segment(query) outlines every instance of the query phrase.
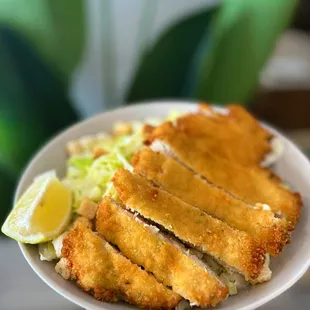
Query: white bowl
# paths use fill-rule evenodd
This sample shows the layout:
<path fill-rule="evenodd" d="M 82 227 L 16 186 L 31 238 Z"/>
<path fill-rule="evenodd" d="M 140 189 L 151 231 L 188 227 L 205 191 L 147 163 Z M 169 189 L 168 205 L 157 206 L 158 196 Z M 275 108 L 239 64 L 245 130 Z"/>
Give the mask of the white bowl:
<path fill-rule="evenodd" d="M 298 148 L 290 141 L 274 130 L 268 127 L 273 132 L 283 141 L 285 148 L 284 154 L 273 167 L 276 173 L 302 194 L 304 205 L 300 220 L 292 236 L 291 244 L 286 247 L 278 258 L 271 261 L 271 268 L 274 274 L 270 282 L 253 287 L 235 296 L 221 304 L 216 308 L 228 310 L 240 309 L 247 310 L 254 309 L 273 299 L 292 286 L 306 271 L 310 263 L 310 199 L 306 198 L 310 188 L 310 163 Z M 109 132 L 116 121 L 123 120 L 141 120 L 152 117 L 164 118 L 171 109 L 183 112 L 193 111 L 197 108 L 196 104 L 187 102 L 162 102 L 134 105 L 104 113 L 74 125 L 57 136 L 41 149 L 25 170 L 18 186 L 15 197 L 15 201 L 30 184 L 35 176 L 47 170 L 56 169 L 59 176 L 64 176 L 66 156 L 64 147 L 68 141 L 86 135 L 105 131 Z M 54 264 L 40 261 L 36 246 L 20 244 L 20 248 L 24 256 L 32 268 L 43 281 L 60 294 L 74 303 L 86 309 L 109 309 L 113 310 L 120 309 L 129 309 L 133 307 L 123 303 L 112 304 L 100 302 L 78 288 L 75 283 L 63 280 L 54 270 Z"/>

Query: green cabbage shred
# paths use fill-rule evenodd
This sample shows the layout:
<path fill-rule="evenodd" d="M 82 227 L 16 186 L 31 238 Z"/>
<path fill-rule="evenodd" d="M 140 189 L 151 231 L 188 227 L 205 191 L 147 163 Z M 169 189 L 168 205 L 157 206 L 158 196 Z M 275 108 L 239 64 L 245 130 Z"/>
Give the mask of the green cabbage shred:
<path fill-rule="evenodd" d="M 70 157 L 67 162 L 67 171 L 65 179 L 62 181 L 72 190 L 73 196 L 73 211 L 75 212 L 83 198 L 87 197 L 95 202 L 99 202 L 103 196 L 109 195 L 115 199 L 117 199 L 116 191 L 111 180 L 115 172 L 120 168 L 124 168 L 130 171 L 134 170 L 131 163 L 133 157 L 136 152 L 143 147 L 143 143 L 142 130 L 144 122 L 134 122 L 131 123 L 133 131 L 131 134 L 118 136 L 107 136 L 107 138 L 99 142 L 96 147 L 104 150 L 108 153 L 95 159 L 93 158 L 92 149 L 84 150 L 83 155 L 74 156 Z M 166 120 L 172 121 L 179 117 L 180 113 L 176 111 L 171 111 Z M 155 126 L 159 125 L 163 121 L 159 119 L 147 119 L 145 123 Z"/>

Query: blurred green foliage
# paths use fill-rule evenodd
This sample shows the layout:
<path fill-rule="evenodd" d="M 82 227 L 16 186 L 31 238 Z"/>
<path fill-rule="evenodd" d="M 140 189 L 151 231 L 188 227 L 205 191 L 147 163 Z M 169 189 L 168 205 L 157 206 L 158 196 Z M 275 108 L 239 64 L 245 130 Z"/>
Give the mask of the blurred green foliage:
<path fill-rule="evenodd" d="M 85 40 L 85 0 L 0 0 L 0 191 L 1 197 L 0 224 L 9 209 L 15 183 L 26 163 L 38 147 L 57 132 L 77 120 L 77 116 L 68 99 L 68 83 L 71 74 L 81 57 Z M 278 37 L 287 25 L 294 10 L 297 0 L 262 0 L 258 1 L 242 0 L 223 0 L 220 6 L 214 6 L 182 19 L 163 32 L 153 46 L 148 45 L 141 58 L 135 75 L 127 94 L 126 102 L 160 98 L 188 98 L 223 103 L 230 101 L 248 101 L 258 81 L 260 70 L 271 52 Z M 114 22 L 111 17 L 107 23 Z"/>
<path fill-rule="evenodd" d="M 188 78 L 191 74 L 191 66 L 198 46 L 203 37 L 208 32 L 213 14 L 217 9 L 213 8 L 210 10 L 204 11 L 189 17 L 174 25 L 161 34 L 154 46 L 146 51 L 142 58 L 131 87 L 127 96 L 127 102 L 131 102 L 149 99 L 155 99 L 172 97 L 177 98 L 190 96 L 187 91 L 187 84 Z"/>
<path fill-rule="evenodd" d="M 37 148 L 54 134 L 61 129 L 77 120 L 77 116 L 67 97 L 67 87 L 38 55 L 31 44 L 20 35 L 11 29 L 0 25 L 0 141 L 0 183 L 2 202 L 0 210 L 0 223 L 11 206 L 3 204 L 11 200 L 13 192 L 12 187 L 26 163 Z"/>
<path fill-rule="evenodd" d="M 70 103 L 67 96 L 68 92 L 67 86 L 71 74 L 82 54 L 84 42 L 84 0 L 0 0 L 0 137 L 0 192 L 1 196 L 0 219 L 1 223 L 11 206 L 15 184 L 24 166 L 36 150 L 55 133 L 77 120 L 77 115 Z"/>
<path fill-rule="evenodd" d="M 0 21 L 5 25 L 15 30 L 34 46 L 38 55 L 44 62 L 48 63 L 50 68 L 58 74 L 58 78 L 62 79 L 66 82 L 69 76 L 79 60 L 83 51 L 85 31 L 84 4 L 84 0 L 0 0 Z"/>
<path fill-rule="evenodd" d="M 224 103 L 229 101 L 242 102 L 247 102 L 251 97 L 259 82 L 260 73 L 266 61 L 272 52 L 279 37 L 288 25 L 290 21 L 297 3 L 297 0 L 261 0 L 257 1 L 235 0 L 225 0 L 214 21 L 211 32 L 204 37 L 198 50 L 194 68 L 190 77 L 192 84 L 190 92 L 193 96 L 203 100 L 214 102 Z M 209 50 L 209 53 L 205 51 L 210 41 L 214 44 Z"/>
<path fill-rule="evenodd" d="M 258 1 L 240 0 L 224 0 L 218 9 L 213 8 L 197 13 L 178 22 L 162 34 L 154 45 L 148 48 L 141 60 L 126 98 L 129 103 L 143 99 L 168 98 L 190 98 L 218 103 L 235 102 L 246 102 L 250 99 L 253 92 L 258 83 L 261 69 L 271 53 L 279 36 L 287 26 L 292 16 L 298 0 L 262 0 Z"/>

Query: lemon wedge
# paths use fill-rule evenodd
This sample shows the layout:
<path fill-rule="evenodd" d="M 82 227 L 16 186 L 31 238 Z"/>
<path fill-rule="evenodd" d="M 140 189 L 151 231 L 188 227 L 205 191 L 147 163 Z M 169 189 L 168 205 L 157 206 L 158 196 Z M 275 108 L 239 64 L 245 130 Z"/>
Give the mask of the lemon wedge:
<path fill-rule="evenodd" d="M 71 191 L 58 180 L 54 171 L 49 171 L 35 178 L 31 185 L 22 196 L 14 207 L 4 223 L 1 229 L 3 233 L 19 242 L 26 243 L 35 244 L 49 241 L 59 236 L 65 229 L 70 221 L 71 215 L 72 198 Z"/>

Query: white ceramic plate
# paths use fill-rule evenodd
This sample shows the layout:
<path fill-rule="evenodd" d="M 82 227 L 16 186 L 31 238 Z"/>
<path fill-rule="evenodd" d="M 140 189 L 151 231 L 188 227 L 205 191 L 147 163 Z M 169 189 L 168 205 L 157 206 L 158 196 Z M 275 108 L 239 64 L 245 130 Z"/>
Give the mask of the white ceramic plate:
<path fill-rule="evenodd" d="M 267 283 L 256 286 L 233 297 L 218 306 L 217 309 L 234 310 L 247 310 L 254 309 L 273 299 L 292 286 L 305 272 L 310 264 L 310 200 L 306 198 L 310 190 L 310 165 L 307 159 L 295 145 L 276 131 L 268 128 L 283 140 L 285 148 L 284 155 L 274 164 L 274 170 L 281 177 L 302 194 L 304 205 L 300 221 L 292 236 L 292 242 L 284 250 L 278 258 L 272 260 L 271 265 L 274 277 Z M 94 134 L 103 131 L 109 132 L 116 121 L 125 120 L 142 120 L 146 118 L 165 118 L 170 110 L 185 112 L 196 110 L 196 104 L 187 102 L 162 102 L 134 105 L 102 114 L 77 124 L 64 131 L 49 142 L 32 160 L 23 174 L 16 191 L 15 200 L 19 197 L 30 184 L 35 176 L 47 170 L 55 169 L 60 177 L 64 175 L 66 158 L 65 151 L 66 143 L 70 140 L 78 138 L 84 135 Z M 84 308 L 98 310 L 106 309 L 110 310 L 134 308 L 124 303 L 111 304 L 97 301 L 92 297 L 78 288 L 75 283 L 63 280 L 54 270 L 54 264 L 40 261 L 36 246 L 20 244 L 21 251 L 32 268 L 43 281 L 60 294 L 74 303 Z"/>

